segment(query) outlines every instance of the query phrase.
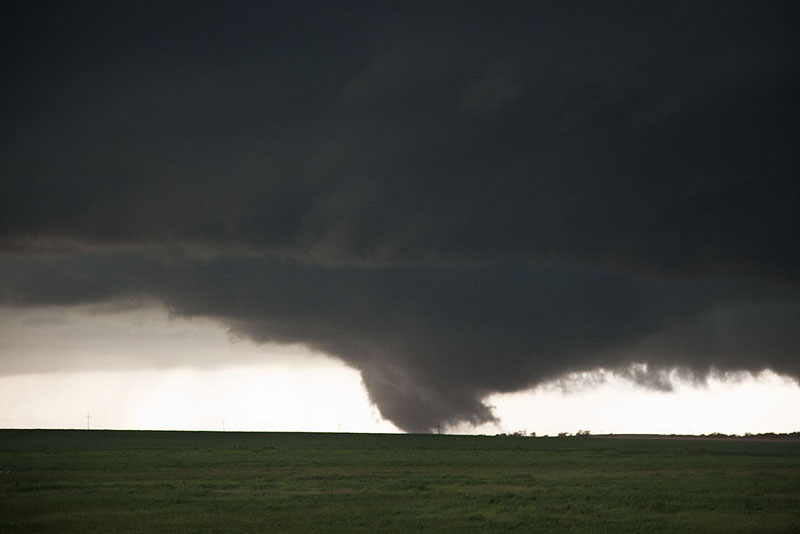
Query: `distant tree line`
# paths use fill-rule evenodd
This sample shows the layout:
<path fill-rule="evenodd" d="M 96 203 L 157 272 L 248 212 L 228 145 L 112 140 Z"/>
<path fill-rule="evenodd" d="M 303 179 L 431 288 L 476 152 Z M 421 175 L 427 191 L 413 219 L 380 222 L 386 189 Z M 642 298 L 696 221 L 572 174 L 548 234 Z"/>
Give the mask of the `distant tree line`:
<path fill-rule="evenodd" d="M 697 437 L 714 438 L 744 438 L 767 439 L 800 439 L 800 431 L 786 433 L 776 433 L 772 432 L 755 434 L 746 431 L 743 435 L 733 434 L 727 434 L 719 432 L 714 432 L 707 434 L 703 434 L 697 435 Z M 494 435 L 497 437 L 526 437 L 524 436 L 536 437 L 536 432 L 529 433 L 525 431 L 517 431 L 512 433 L 499 433 Z M 573 434 L 568 432 L 559 432 L 557 437 L 572 437 L 570 436 L 582 437 L 591 436 L 590 430 L 585 430 L 581 429 Z M 674 433 L 670 436 L 677 436 Z"/>
<path fill-rule="evenodd" d="M 719 432 L 715 432 L 708 434 L 700 435 L 704 437 L 719 438 L 741 437 L 746 438 L 789 438 L 800 439 L 800 431 L 797 431 L 789 433 L 776 433 L 772 432 L 762 433 L 756 433 L 746 432 L 742 435 L 732 434 L 727 434 Z"/>

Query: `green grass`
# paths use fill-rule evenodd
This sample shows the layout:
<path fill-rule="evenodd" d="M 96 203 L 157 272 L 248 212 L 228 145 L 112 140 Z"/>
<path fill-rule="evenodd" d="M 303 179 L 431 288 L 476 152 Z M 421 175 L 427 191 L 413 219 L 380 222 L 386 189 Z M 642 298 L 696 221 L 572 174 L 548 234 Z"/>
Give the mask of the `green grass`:
<path fill-rule="evenodd" d="M 534 438 L 459 436 L 188 432 L 22 431 L 0 431 L 0 532 L 416 532 L 800 532 L 800 443 L 741 441 L 641 440 L 588 438 Z"/>

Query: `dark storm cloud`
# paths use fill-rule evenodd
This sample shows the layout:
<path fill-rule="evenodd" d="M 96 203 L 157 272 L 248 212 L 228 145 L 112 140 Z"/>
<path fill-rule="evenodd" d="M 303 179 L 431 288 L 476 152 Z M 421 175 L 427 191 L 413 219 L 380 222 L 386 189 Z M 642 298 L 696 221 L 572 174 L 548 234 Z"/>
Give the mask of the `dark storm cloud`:
<path fill-rule="evenodd" d="M 800 317 L 800 292 L 794 287 L 738 279 L 697 280 L 663 279 L 575 267 L 490 264 L 467 266 L 340 267 L 306 266 L 256 259 L 219 259 L 200 261 L 178 256 L 144 261 L 140 256 L 81 254 L 9 259 L 1 265 L 5 276 L 0 295 L 7 304 L 84 303 L 131 296 L 158 297 L 176 315 L 213 317 L 229 325 L 234 333 L 259 341 L 301 343 L 339 357 L 361 371 L 367 390 L 384 415 L 403 429 L 424 431 L 446 422 L 492 420 L 491 410 L 481 402 L 488 393 L 513 391 L 570 373 L 603 367 L 651 387 L 670 389 L 666 372 L 674 368 L 703 375 L 712 371 L 769 369 L 800 377 L 798 321 Z M 629 368 L 632 362 L 647 362 L 648 368 Z"/>
<path fill-rule="evenodd" d="M 10 305 L 65 304 L 138 296 L 156 297 L 180 314 L 216 317 L 237 332 L 259 341 L 302 342 L 340 357 L 361 372 L 371 397 L 385 416 L 405 429 L 424 430 L 442 422 L 489 420 L 493 415 L 480 400 L 491 392 L 516 390 L 573 371 L 609 368 L 655 387 L 668 387 L 664 370 L 774 370 L 797 377 L 800 253 L 795 232 L 800 225 L 797 135 L 798 113 L 797 10 L 792 3 L 514 7 L 447 5 L 385 9 L 351 5 L 325 9 L 244 4 L 230 9 L 195 2 L 189 7 L 11 8 L 4 19 L 0 227 L 4 244 L 2 300 Z M 631 370 L 631 362 L 646 362 L 648 371 Z"/>

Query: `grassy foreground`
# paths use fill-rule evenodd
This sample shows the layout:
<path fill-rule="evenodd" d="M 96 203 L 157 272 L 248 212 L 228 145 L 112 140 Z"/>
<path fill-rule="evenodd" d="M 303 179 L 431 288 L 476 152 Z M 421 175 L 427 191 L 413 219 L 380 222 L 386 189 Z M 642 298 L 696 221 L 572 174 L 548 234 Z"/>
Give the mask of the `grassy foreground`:
<path fill-rule="evenodd" d="M 642 440 L 581 437 L 542 438 L 412 435 L 79 431 L 4 431 L 0 431 L 0 532 L 417 532 L 588 532 L 800 532 L 800 443 L 741 441 Z"/>

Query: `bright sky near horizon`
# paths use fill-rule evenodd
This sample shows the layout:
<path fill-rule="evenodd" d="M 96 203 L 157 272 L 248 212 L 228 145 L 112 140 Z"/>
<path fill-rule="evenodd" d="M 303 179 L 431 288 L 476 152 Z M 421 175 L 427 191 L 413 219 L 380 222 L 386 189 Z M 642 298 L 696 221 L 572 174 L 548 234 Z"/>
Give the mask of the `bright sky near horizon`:
<path fill-rule="evenodd" d="M 297 346 L 257 345 L 247 340 L 232 339 L 223 327 L 211 321 L 170 317 L 165 310 L 147 307 L 115 312 L 91 307 L 76 310 L 50 309 L 2 311 L 2 353 L 24 353 L 26 365 L 0 377 L 0 428 L 86 428 L 88 412 L 90 428 L 123 429 L 225 430 L 243 431 L 399 432 L 370 402 L 358 372 L 339 361 Z M 463 424 L 444 431 L 459 433 L 493 433 L 525 430 L 542 436 L 587 429 L 594 433 L 699 433 L 790 432 L 800 429 L 800 412 L 791 408 L 800 405 L 800 389 L 794 381 L 767 371 L 756 377 L 743 375 L 733 380 L 710 379 L 705 385 L 696 385 L 674 376 L 675 389 L 671 392 L 650 391 L 608 374 L 576 375 L 526 391 L 491 395 L 487 400 L 501 421 L 473 427 Z M 179 361 L 183 356 L 203 365 L 162 367 L 168 358 Z M 75 367 L 88 361 L 105 371 L 82 371 Z M 143 359 L 150 363 L 148 368 L 140 368 Z"/>

